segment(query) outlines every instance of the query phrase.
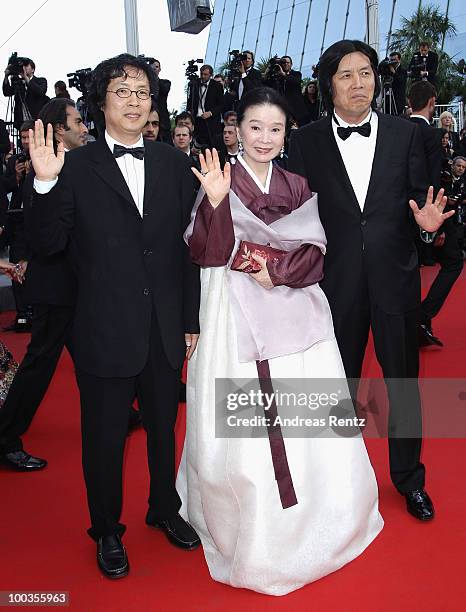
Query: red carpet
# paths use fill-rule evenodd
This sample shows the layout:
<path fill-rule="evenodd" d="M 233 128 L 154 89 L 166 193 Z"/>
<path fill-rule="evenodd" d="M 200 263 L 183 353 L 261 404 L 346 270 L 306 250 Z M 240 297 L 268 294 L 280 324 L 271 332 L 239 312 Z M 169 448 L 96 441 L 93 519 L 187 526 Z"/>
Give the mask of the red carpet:
<path fill-rule="evenodd" d="M 51 386 L 30 430 L 24 439 L 26 449 L 49 460 L 48 469 L 34 474 L 17 474 L 0 467 L 1 493 L 0 526 L 1 567 L 0 591 L 69 591 L 72 610 L 121 612 L 193 610 L 197 612 L 239 610 L 300 610 L 324 612 L 358 611 L 385 612 L 396 610 L 435 612 L 455 612 L 463 609 L 466 598 L 466 534 L 465 519 L 466 497 L 466 440 L 426 440 L 422 459 L 427 467 L 427 487 L 436 505 L 437 515 L 432 523 L 423 524 L 406 514 L 403 500 L 391 485 L 388 474 L 386 440 L 368 440 L 368 448 L 379 482 L 381 511 L 385 521 L 385 529 L 363 555 L 339 571 L 288 596 L 275 598 L 221 585 L 210 578 L 201 549 L 190 553 L 173 548 L 161 533 L 144 526 L 148 485 L 144 434 L 139 430 L 129 438 L 125 469 L 125 500 L 122 520 L 129 526 L 125 538 L 132 568 L 128 578 L 113 583 L 100 576 L 95 563 L 95 546 L 85 533 L 88 523 L 85 493 L 80 462 L 79 402 L 71 361 L 67 353 L 62 358 Z M 444 350 L 430 349 L 422 352 L 422 376 L 465 379 L 466 295 L 466 276 L 464 271 L 445 307 L 435 321 L 434 330 L 446 344 Z M 29 336 L 3 332 L 0 337 L 20 360 Z M 365 367 L 366 375 L 378 376 L 379 370 L 371 349 Z M 423 268 L 424 281 L 431 279 L 435 269 Z M 181 445 L 184 411 L 180 411 L 179 428 Z M 0 319 L 2 326 L 12 319 L 11 314 L 3 314 Z"/>

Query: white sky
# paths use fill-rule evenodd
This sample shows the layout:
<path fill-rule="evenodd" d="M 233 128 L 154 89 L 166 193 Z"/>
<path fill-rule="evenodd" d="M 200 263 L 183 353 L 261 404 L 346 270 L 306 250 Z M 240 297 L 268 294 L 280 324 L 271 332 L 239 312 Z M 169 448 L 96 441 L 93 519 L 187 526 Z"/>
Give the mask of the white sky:
<path fill-rule="evenodd" d="M 0 5 L 4 5 L 0 22 L 0 58 L 1 80 L 10 54 L 16 50 L 20 56 L 32 57 L 36 65 L 36 75 L 48 79 L 48 96 L 54 97 L 53 85 L 58 79 L 67 82 L 66 74 L 85 67 L 94 68 L 99 61 L 126 51 L 126 41 L 124 19 L 124 0 L 49 0 L 9 41 L 4 43 L 18 27 L 43 4 L 44 0 L 1 0 Z M 166 0 L 138 0 L 139 53 L 159 59 L 162 67 L 160 77 L 171 79 L 172 85 L 168 100 L 168 109 L 179 109 L 185 101 L 185 63 L 191 59 L 204 58 L 209 30 L 209 25 L 198 35 L 171 32 Z M 0 90 L 0 118 L 5 118 L 7 103 Z M 72 98 L 76 100 L 80 95 L 76 89 L 69 89 Z"/>

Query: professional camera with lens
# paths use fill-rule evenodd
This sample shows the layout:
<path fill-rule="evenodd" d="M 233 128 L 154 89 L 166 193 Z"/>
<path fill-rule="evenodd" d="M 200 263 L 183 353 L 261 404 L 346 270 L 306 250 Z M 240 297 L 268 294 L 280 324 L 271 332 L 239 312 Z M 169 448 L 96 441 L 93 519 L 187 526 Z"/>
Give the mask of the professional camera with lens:
<path fill-rule="evenodd" d="M 229 66 L 229 75 L 230 81 L 241 78 L 241 69 L 242 63 L 248 59 L 247 54 L 238 50 L 232 50 L 228 52 L 230 57 Z"/>
<path fill-rule="evenodd" d="M 80 69 L 72 73 L 67 73 L 69 87 L 74 87 L 85 96 L 87 95 L 89 88 L 90 81 L 92 70 L 91 68 L 86 68 Z"/>
<path fill-rule="evenodd" d="M 393 75 L 394 77 L 393 69 L 395 69 L 397 65 L 397 60 L 391 60 L 388 56 L 378 65 L 378 73 L 384 83 L 388 82 L 393 81 Z"/>
<path fill-rule="evenodd" d="M 279 55 L 275 55 L 269 60 L 267 65 L 266 72 L 269 77 L 278 79 L 282 77 L 282 72 Z"/>
<path fill-rule="evenodd" d="M 21 76 L 23 73 L 23 67 L 28 65 L 32 62 L 29 58 L 23 57 L 18 56 L 17 52 L 13 52 L 9 59 L 7 67 L 9 71 L 12 76 Z"/>
<path fill-rule="evenodd" d="M 199 77 L 197 73 L 199 70 L 199 66 L 196 64 L 203 64 L 203 59 L 197 58 L 199 59 L 193 59 L 188 61 L 186 70 L 185 75 L 189 82 L 199 80 Z"/>
<path fill-rule="evenodd" d="M 413 81 L 417 81 L 422 80 L 421 72 L 426 70 L 426 58 L 417 53 L 416 53 L 411 60 L 407 74 Z"/>

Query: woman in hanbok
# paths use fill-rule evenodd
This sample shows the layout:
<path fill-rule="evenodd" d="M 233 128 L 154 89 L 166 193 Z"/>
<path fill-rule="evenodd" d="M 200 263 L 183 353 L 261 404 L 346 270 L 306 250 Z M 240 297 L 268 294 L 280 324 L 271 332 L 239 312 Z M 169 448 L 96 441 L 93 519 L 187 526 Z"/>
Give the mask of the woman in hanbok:
<path fill-rule="evenodd" d="M 192 170 L 202 184 L 186 235 L 193 260 L 201 266 L 201 333 L 197 348 L 188 365 L 186 440 L 176 486 L 183 502 L 181 513 L 199 533 L 211 576 L 222 583 L 275 595 L 284 595 L 338 569 L 362 553 L 382 529 L 375 476 L 361 436 L 284 438 L 280 428 L 270 428 L 264 437 L 215 437 L 216 379 L 259 379 L 261 385 L 273 390 L 274 379 L 336 378 L 346 384 L 344 370 L 334 335 L 330 309 L 320 286 L 326 240 L 318 215 L 316 194 L 312 195 L 304 179 L 286 171 L 271 162 L 282 150 L 287 128 L 287 111 L 284 100 L 272 89 L 258 88 L 243 96 L 238 111 L 238 135 L 243 148 L 234 167 L 227 163 L 222 173 L 216 151 L 200 156 L 202 173 Z M 281 250 L 281 255 L 267 259 L 246 251 L 247 263 L 257 270 L 250 273 L 230 269 L 242 240 Z"/>

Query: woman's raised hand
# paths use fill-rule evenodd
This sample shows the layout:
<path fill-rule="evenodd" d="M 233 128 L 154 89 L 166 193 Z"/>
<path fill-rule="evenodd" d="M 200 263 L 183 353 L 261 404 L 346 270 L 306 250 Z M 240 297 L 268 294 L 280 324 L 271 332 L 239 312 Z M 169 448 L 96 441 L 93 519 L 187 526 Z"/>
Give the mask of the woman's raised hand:
<path fill-rule="evenodd" d="M 57 153 L 55 153 L 53 143 L 53 128 L 51 124 L 47 124 L 47 134 L 45 138 L 44 133 L 44 128 L 41 119 L 35 121 L 35 125 L 34 130 L 29 129 L 29 152 L 35 173 L 37 179 L 43 181 L 51 181 L 57 178 L 64 164 L 64 148 L 63 143 L 59 143 L 57 149 Z"/>
<path fill-rule="evenodd" d="M 212 152 L 207 148 L 204 155 L 200 152 L 199 157 L 201 168 L 201 172 L 194 168 L 191 169 L 200 182 L 212 206 L 216 208 L 229 193 L 231 181 L 231 173 L 230 164 L 227 162 L 222 173 L 217 151 L 213 147 Z"/>

